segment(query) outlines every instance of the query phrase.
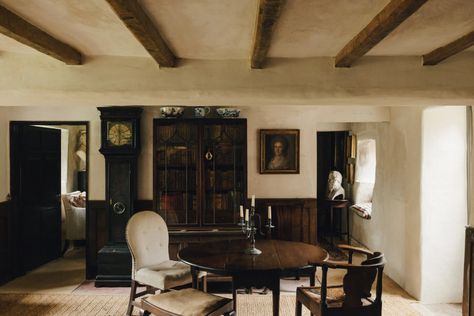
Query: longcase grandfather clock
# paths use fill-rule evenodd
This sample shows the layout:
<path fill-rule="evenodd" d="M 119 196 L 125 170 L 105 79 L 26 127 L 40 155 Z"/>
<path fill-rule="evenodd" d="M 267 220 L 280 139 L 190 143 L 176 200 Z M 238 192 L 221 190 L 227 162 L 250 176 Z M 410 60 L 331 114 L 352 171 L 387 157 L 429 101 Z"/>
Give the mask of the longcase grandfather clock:
<path fill-rule="evenodd" d="M 125 233 L 126 224 L 134 212 L 137 193 L 137 160 L 140 150 L 140 118 L 142 109 L 138 107 L 110 106 L 112 107 L 99 107 L 101 122 L 101 145 L 100 152 L 104 155 L 106 164 L 106 196 L 108 240 L 106 245 L 98 251 L 96 286 L 121 286 L 130 284 L 131 262 L 131 256 L 126 244 Z"/>

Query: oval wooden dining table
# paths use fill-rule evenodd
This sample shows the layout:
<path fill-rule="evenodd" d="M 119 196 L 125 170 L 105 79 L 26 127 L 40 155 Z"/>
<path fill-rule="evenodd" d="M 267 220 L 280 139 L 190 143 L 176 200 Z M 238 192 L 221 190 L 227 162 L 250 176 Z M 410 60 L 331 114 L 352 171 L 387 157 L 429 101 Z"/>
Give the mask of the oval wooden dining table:
<path fill-rule="evenodd" d="M 247 240 L 230 240 L 224 241 L 195 244 L 182 249 L 178 252 L 178 257 L 181 261 L 190 265 L 193 277 L 193 286 L 197 285 L 197 272 L 204 271 L 232 277 L 232 286 L 234 309 L 236 311 L 237 288 L 248 287 L 266 287 L 272 291 L 273 307 L 273 315 L 279 315 L 280 282 L 280 278 L 290 275 L 296 275 L 300 272 L 310 270 L 312 275 L 311 282 L 314 286 L 315 266 L 328 258 L 328 253 L 321 247 L 307 243 L 277 240 L 256 240 L 256 247 L 263 252 L 258 255 L 245 254 L 243 250 L 250 245 Z"/>

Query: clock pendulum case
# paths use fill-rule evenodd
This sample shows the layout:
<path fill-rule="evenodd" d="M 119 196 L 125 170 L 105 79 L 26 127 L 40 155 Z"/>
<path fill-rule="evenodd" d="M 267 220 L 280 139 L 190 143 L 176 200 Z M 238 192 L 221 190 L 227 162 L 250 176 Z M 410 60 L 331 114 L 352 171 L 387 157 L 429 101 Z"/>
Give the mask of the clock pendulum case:
<path fill-rule="evenodd" d="M 97 273 L 95 285 L 98 287 L 103 286 L 124 286 L 130 284 L 131 264 L 131 256 L 126 243 L 125 234 L 126 224 L 135 211 L 135 202 L 137 194 L 137 160 L 140 150 L 140 140 L 139 136 L 141 108 L 137 107 L 111 106 L 113 107 L 99 107 L 101 122 L 101 145 L 100 152 L 105 156 L 106 170 L 106 205 L 108 238 L 107 243 L 98 253 L 97 262 Z"/>

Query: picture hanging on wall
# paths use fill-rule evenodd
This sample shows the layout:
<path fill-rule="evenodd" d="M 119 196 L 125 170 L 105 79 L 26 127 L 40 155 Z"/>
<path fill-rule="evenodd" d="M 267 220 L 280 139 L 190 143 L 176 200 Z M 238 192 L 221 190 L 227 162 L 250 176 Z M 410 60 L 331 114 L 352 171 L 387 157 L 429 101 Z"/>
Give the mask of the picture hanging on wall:
<path fill-rule="evenodd" d="M 259 131 L 260 135 L 260 155 L 259 159 L 260 171 L 261 174 L 299 174 L 299 129 L 262 129 Z"/>

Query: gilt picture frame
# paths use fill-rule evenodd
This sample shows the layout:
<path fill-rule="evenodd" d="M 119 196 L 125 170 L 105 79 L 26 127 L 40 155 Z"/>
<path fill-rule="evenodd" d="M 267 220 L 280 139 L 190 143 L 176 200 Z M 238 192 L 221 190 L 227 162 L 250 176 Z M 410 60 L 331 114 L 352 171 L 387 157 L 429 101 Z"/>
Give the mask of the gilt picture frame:
<path fill-rule="evenodd" d="M 299 129 L 261 129 L 259 132 L 259 137 L 260 141 L 259 145 L 260 149 L 259 162 L 259 170 L 260 174 L 299 174 L 299 139 L 300 133 Z"/>

